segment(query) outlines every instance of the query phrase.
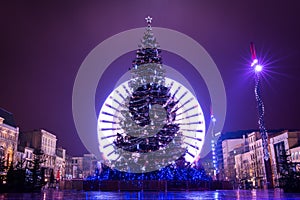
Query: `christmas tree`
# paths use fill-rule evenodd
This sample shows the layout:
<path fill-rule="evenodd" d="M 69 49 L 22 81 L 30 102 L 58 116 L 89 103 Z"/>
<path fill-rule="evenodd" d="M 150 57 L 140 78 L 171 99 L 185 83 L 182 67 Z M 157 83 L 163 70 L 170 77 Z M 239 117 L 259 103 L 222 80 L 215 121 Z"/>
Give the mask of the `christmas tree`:
<path fill-rule="evenodd" d="M 192 138 L 198 141 L 202 139 L 187 135 L 184 136 L 182 132 L 184 128 L 180 130 L 180 120 L 176 119 L 176 116 L 186 112 L 184 110 L 178 111 L 185 104 L 189 103 L 191 99 L 187 100 L 182 105 L 179 101 L 186 93 L 176 98 L 175 96 L 180 87 L 175 92 L 171 93 L 172 81 L 168 86 L 166 83 L 166 72 L 162 64 L 161 51 L 152 30 L 151 23 L 152 18 L 146 17 L 147 25 L 146 30 L 136 53 L 136 57 L 133 61 L 130 70 L 131 77 L 128 83 L 128 87 L 124 87 L 127 94 L 116 93 L 125 101 L 121 103 L 117 102 L 118 106 L 117 112 L 121 114 L 116 117 L 118 122 L 119 127 L 113 129 L 118 131 L 112 145 L 114 149 L 110 154 L 114 154 L 118 157 L 113 160 L 109 160 L 108 167 L 104 167 L 97 179 L 104 180 L 208 180 L 209 178 L 201 168 L 196 168 L 190 163 L 185 160 L 185 154 L 195 157 L 191 153 L 187 151 L 187 144 L 194 148 L 198 148 L 184 141 L 184 138 Z M 197 112 L 186 116 L 188 118 L 198 116 Z M 192 121 L 181 124 L 189 124 L 201 123 Z M 195 132 L 200 131 L 197 129 L 184 129 Z M 196 106 L 193 106 L 185 110 L 190 110 Z M 180 116 L 181 119 L 185 117 Z"/>
<path fill-rule="evenodd" d="M 179 125 L 175 123 L 177 104 L 169 89 L 165 84 L 165 70 L 162 65 L 161 51 L 152 31 L 151 22 L 151 18 L 148 16 L 146 30 L 143 38 L 136 53 L 136 59 L 133 61 L 131 69 L 131 77 L 129 84 L 131 95 L 127 98 L 124 109 L 121 112 L 123 117 L 120 122 L 123 133 L 118 133 L 115 141 L 116 151 L 122 149 L 122 155 L 124 156 L 113 164 L 123 171 L 130 171 L 134 168 L 139 168 L 132 171 L 152 171 L 159 168 L 157 166 L 166 166 L 174 161 L 178 158 L 178 151 L 180 155 L 184 154 L 185 150 L 182 146 L 181 134 L 179 131 Z M 142 154 L 148 159 L 140 159 Z M 155 152 L 155 155 L 150 153 Z M 148 162 L 150 160 L 155 162 Z"/>

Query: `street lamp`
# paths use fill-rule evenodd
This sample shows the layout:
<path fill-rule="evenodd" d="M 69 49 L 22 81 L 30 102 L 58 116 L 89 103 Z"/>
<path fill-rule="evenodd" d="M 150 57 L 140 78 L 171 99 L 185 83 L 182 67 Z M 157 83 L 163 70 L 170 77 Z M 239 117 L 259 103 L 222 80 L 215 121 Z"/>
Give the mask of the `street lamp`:
<path fill-rule="evenodd" d="M 250 45 L 250 49 L 252 58 L 251 68 L 252 67 L 255 73 L 255 94 L 257 105 L 259 117 L 258 124 L 259 122 L 259 128 L 260 134 L 262 138 L 262 142 L 263 148 L 264 159 L 267 160 L 269 159 L 268 142 L 268 136 L 267 132 L 265 128 L 264 119 L 264 106 L 263 101 L 261 97 L 261 87 L 260 78 L 263 67 L 259 62 L 256 56 L 256 53 L 255 48 L 253 43 L 251 43 Z"/>
<path fill-rule="evenodd" d="M 255 75 L 255 95 L 259 117 L 258 123 L 259 125 L 259 130 L 262 141 L 264 159 L 266 175 L 267 182 L 268 182 L 270 187 L 273 187 L 272 176 L 271 166 L 270 157 L 268 146 L 268 134 L 265 127 L 264 118 L 264 106 L 263 101 L 261 95 L 261 84 L 260 77 L 263 69 L 263 65 L 260 64 L 258 58 L 257 60 L 255 48 L 253 43 L 250 43 L 250 48 L 252 59 L 251 67 L 254 69 Z"/>

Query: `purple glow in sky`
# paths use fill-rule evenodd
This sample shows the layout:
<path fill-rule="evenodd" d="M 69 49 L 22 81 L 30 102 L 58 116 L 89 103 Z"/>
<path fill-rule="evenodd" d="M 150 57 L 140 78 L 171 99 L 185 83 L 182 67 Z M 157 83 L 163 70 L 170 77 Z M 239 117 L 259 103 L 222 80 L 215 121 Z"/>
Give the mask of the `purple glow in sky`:
<path fill-rule="evenodd" d="M 264 67 L 264 73 L 262 79 L 262 96 L 265 106 L 265 124 L 267 129 L 285 128 L 290 129 L 300 129 L 300 64 L 299 60 L 300 54 L 300 34 L 299 17 L 300 3 L 296 1 L 261 1 L 255 0 L 235 1 L 156 0 L 152 1 L 134 0 L 125 2 L 120 0 L 108 1 L 30 1 L 1 1 L 0 5 L 1 33 L 0 107 L 13 113 L 21 130 L 28 130 L 42 128 L 57 135 L 59 146 L 63 146 L 72 155 L 80 155 L 86 151 L 77 134 L 72 115 L 72 89 L 78 69 L 85 58 L 94 47 L 109 37 L 123 31 L 146 26 L 144 18 L 149 15 L 153 18 L 151 26 L 173 29 L 188 35 L 202 45 L 210 55 L 218 67 L 224 81 L 227 97 L 227 114 L 223 132 L 245 129 L 258 129 L 257 112 L 254 91 L 254 78 L 249 47 L 251 41 L 255 42 L 257 57 Z M 205 83 L 199 73 L 184 59 L 170 52 L 162 52 L 163 63 L 174 68 L 187 78 L 194 88 L 204 113 L 206 120 L 210 120 L 210 101 Z M 116 82 L 128 69 L 135 56 L 135 51 L 123 55 L 113 62 L 105 72 L 105 77 L 100 80 L 96 95 L 96 111 L 102 107 L 101 103 L 112 90 Z"/>

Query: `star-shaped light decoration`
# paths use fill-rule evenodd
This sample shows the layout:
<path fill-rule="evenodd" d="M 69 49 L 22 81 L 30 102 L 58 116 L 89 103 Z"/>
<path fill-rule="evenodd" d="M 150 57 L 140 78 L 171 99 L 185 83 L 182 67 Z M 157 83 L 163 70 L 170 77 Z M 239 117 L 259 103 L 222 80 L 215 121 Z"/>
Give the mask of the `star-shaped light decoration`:
<path fill-rule="evenodd" d="M 149 24 L 151 24 L 152 20 L 153 19 L 149 16 L 145 18 L 146 22 Z"/>

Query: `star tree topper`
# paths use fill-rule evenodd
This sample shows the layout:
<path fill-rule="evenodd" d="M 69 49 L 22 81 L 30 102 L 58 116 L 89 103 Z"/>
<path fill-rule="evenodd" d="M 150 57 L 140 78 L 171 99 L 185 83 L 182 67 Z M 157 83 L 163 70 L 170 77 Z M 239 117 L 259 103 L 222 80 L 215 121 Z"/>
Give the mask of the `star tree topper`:
<path fill-rule="evenodd" d="M 145 18 L 146 22 L 150 25 L 152 21 L 152 18 L 149 16 Z"/>

